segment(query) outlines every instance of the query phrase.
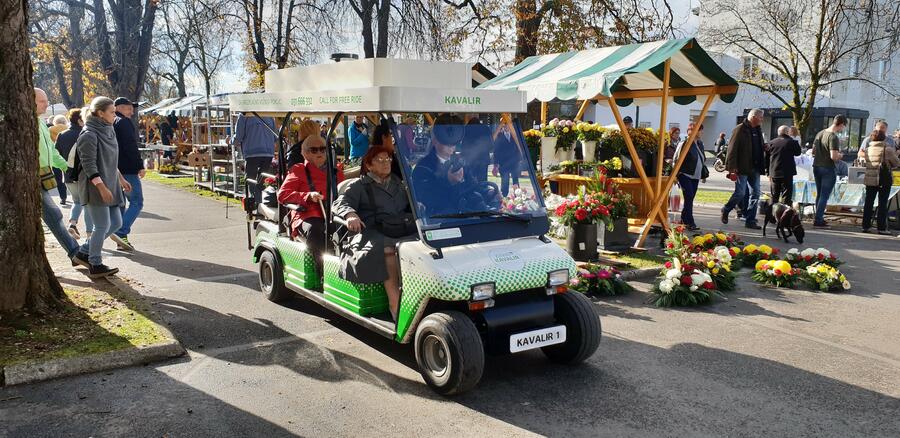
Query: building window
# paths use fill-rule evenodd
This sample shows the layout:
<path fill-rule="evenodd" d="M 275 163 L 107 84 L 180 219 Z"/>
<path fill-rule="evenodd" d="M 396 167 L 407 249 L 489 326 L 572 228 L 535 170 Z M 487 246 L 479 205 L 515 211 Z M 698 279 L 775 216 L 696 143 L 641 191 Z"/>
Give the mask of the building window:
<path fill-rule="evenodd" d="M 886 59 L 882 59 L 884 60 L 879 61 L 878 68 L 878 80 L 884 81 L 887 77 L 887 73 L 890 67 L 890 61 Z"/>
<path fill-rule="evenodd" d="M 648 122 L 642 121 L 638 123 L 638 128 L 651 128 L 651 122 Z"/>
<path fill-rule="evenodd" d="M 751 56 L 743 56 L 742 59 L 742 74 L 745 76 L 755 76 L 759 71 L 759 64 L 758 66 L 759 59 L 755 57 Z"/>
<path fill-rule="evenodd" d="M 859 74 L 859 64 L 860 60 L 858 56 L 854 56 L 850 58 L 849 63 L 849 74 L 852 76 L 858 76 Z"/>

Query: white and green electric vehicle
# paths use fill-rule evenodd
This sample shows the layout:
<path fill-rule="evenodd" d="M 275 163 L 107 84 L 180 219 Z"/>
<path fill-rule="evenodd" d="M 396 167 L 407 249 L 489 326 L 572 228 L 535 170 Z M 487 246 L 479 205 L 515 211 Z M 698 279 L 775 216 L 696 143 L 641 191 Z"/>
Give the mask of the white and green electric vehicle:
<path fill-rule="evenodd" d="M 425 382 L 440 394 L 457 394 L 473 388 L 481 378 L 486 354 L 510 354 L 539 348 L 553 362 L 573 364 L 586 360 L 598 349 L 601 333 L 600 320 L 589 299 L 566 288 L 576 269 L 573 259 L 546 235 L 550 224 L 532 166 L 523 164 L 505 197 L 500 192 L 501 178 L 492 174 L 489 157 L 480 164 L 466 163 L 468 190 L 460 199 L 448 199 L 441 210 L 425 206 L 422 200 L 432 198 L 434 187 L 416 183 L 412 177 L 418 161 L 430 151 L 430 122 L 440 114 L 479 115 L 494 137 L 509 132 L 523 163 L 531 162 L 515 115 L 526 112 L 525 96 L 522 92 L 471 89 L 471 68 L 469 64 L 381 59 L 367 59 L 266 72 L 265 93 L 230 95 L 231 111 L 283 118 L 285 126 L 293 116 L 330 120 L 331 134 L 343 119 L 361 114 L 378 121 L 419 120 L 418 125 L 394 126 L 394 139 L 399 139 L 395 153 L 417 225 L 417 234 L 396 244 L 400 262 L 401 296 L 397 322 L 392 321 L 382 284 L 354 284 L 340 277 L 340 237 L 328 236 L 329 250 L 323 255 L 324 279 L 317 275 L 313 259 L 303 241 L 292 239 L 283 222 L 290 206 L 273 207 L 246 201 L 253 261 L 259 264 L 259 285 L 270 301 L 278 301 L 296 293 L 398 343 L 413 343 L 418 366 Z M 334 200 L 349 182 L 337 185 L 336 145 L 329 143 L 327 171 L 331 185 L 326 200 Z M 474 156 L 466 138 L 457 145 L 456 154 Z M 330 215 L 325 219 L 340 225 L 340 219 Z M 277 175 L 286 175 L 283 163 Z M 415 142 L 405 140 L 415 134 Z"/>

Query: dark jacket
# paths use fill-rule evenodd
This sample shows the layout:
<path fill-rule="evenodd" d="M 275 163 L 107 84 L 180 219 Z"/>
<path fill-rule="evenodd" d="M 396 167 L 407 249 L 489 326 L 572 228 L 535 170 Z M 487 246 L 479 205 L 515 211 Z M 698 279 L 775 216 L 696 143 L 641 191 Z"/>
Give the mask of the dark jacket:
<path fill-rule="evenodd" d="M 463 187 L 465 186 L 465 181 L 452 185 L 447 176 L 448 163 L 441 163 L 433 148 L 430 153 L 421 159 L 416 165 L 412 173 L 413 187 L 415 187 L 416 201 L 424 205 L 425 210 L 419 214 L 429 216 L 437 214 L 458 212 Z"/>
<path fill-rule="evenodd" d="M 501 170 L 506 171 L 514 171 L 518 169 L 518 165 L 522 159 L 520 148 L 515 142 L 515 140 L 512 133 L 508 140 L 503 133 L 499 133 L 494 141 L 494 162 L 500 166 Z"/>
<path fill-rule="evenodd" d="M 172 140 L 174 133 L 172 126 L 168 122 L 164 120 L 158 126 L 160 133 L 161 141 L 163 145 L 171 145 Z"/>
<path fill-rule="evenodd" d="M 784 178 L 791 177 L 797 174 L 794 156 L 800 156 L 802 152 L 799 143 L 788 135 L 781 135 L 769 143 L 765 153 L 765 158 L 768 175 L 773 178 Z"/>
<path fill-rule="evenodd" d="M 137 140 L 137 134 L 131 119 L 125 117 L 116 111 L 117 116 L 113 125 L 114 130 L 119 149 L 119 154 L 118 169 L 124 175 L 130 175 L 137 174 L 140 170 L 144 169 L 143 161 L 141 158 Z"/>
<path fill-rule="evenodd" d="M 730 138 L 725 162 L 727 171 L 736 170 L 739 175 L 747 176 L 755 172 L 761 174 L 765 173 L 765 169 L 764 154 L 762 142 L 762 133 L 760 127 L 752 128 L 747 120 L 735 127 Z M 755 133 L 758 140 L 757 144 L 754 144 L 753 139 Z"/>
<path fill-rule="evenodd" d="M 345 219 L 352 213 L 356 213 L 365 225 L 361 233 L 357 233 L 345 241 L 342 249 L 340 271 L 341 278 L 356 283 L 380 283 L 387 279 L 384 254 L 385 236 L 376 229 L 376 218 L 382 220 L 386 217 L 395 216 L 410 212 L 408 197 L 400 179 L 391 173 L 389 182 L 384 186 L 374 181 L 370 176 L 366 175 L 348 185 L 344 193 L 338 196 L 333 205 L 334 214 Z M 371 186 L 374 199 L 369 199 L 366 186 Z"/>

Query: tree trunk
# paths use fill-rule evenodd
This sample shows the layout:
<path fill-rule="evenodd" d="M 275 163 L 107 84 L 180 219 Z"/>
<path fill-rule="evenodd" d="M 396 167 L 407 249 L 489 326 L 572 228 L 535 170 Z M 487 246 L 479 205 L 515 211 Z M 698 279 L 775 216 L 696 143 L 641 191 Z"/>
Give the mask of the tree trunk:
<path fill-rule="evenodd" d="M 147 0 L 143 7 L 140 0 L 120 0 L 110 5 L 115 27 L 112 33 L 116 43 L 114 53 L 109 40 L 110 33 L 108 29 L 104 4 L 103 0 L 94 0 L 96 33 L 99 42 L 101 67 L 109 82 L 113 93 L 117 96 L 124 96 L 136 102 L 140 99 L 149 64 L 153 25 L 158 2 Z"/>
<path fill-rule="evenodd" d="M 71 105 L 67 104 L 69 108 L 82 106 L 86 103 L 84 93 L 84 77 L 83 52 L 85 43 L 81 29 L 81 23 L 85 13 L 83 8 L 79 3 L 73 2 L 69 2 L 69 30 L 70 34 L 69 43 L 69 52 L 72 56 L 71 81 L 71 88 L 70 95 Z"/>
<path fill-rule="evenodd" d="M 373 7 L 374 0 L 362 0 L 362 13 L 360 16 L 362 27 L 362 31 L 364 54 L 364 58 L 373 58 L 375 54 L 372 17 Z"/>
<path fill-rule="evenodd" d="M 389 27 L 390 17 L 390 8 L 391 4 L 390 0 L 381 0 L 377 12 L 378 35 L 377 42 L 377 47 L 375 56 L 379 58 L 386 58 L 388 55 Z"/>
<path fill-rule="evenodd" d="M 538 14 L 536 0 L 516 0 L 515 10 L 516 22 L 516 47 L 514 63 L 518 63 L 526 58 L 537 54 L 537 48 L 539 33 L 539 27 L 541 18 Z"/>
<path fill-rule="evenodd" d="M 54 275 L 44 252 L 44 235 L 40 220 L 41 210 L 38 174 L 37 126 L 34 111 L 35 105 L 32 84 L 32 69 L 28 51 L 29 41 L 27 30 L 27 0 L 0 2 L 0 83 L 5 84 L 0 89 L 0 225 L 0 306 L 0 312 L 25 308 L 34 311 L 43 311 L 59 306 L 62 289 Z"/>

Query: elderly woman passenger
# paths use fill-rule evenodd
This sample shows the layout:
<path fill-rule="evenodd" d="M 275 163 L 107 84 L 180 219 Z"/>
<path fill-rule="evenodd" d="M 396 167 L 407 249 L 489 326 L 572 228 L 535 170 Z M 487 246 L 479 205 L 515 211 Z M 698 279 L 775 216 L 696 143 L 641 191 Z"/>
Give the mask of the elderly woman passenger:
<path fill-rule="evenodd" d="M 322 265 L 321 256 L 326 247 L 326 235 L 325 214 L 322 210 L 322 206 L 329 189 L 327 182 L 326 165 L 326 142 L 320 135 L 310 135 L 302 143 L 301 152 L 306 162 L 293 165 L 278 192 L 278 198 L 279 204 L 295 204 L 301 207 L 298 211 L 291 211 L 290 218 L 291 237 L 303 236 L 308 248 L 314 256 L 317 272 L 321 278 L 322 272 Z M 337 181 L 339 184 L 344 178 L 342 170 L 338 168 Z"/>
<path fill-rule="evenodd" d="M 358 180 L 350 184 L 346 191 L 335 200 L 333 213 L 347 222 L 349 230 L 355 234 L 349 240 L 342 251 L 340 273 L 342 278 L 355 283 L 383 283 L 387 294 L 391 315 L 396 321 L 399 301 L 399 262 L 396 254 L 395 243 L 415 232 L 408 198 L 399 178 L 391 172 L 392 149 L 385 145 L 371 146 L 363 158 L 363 166 L 369 171 Z"/>

